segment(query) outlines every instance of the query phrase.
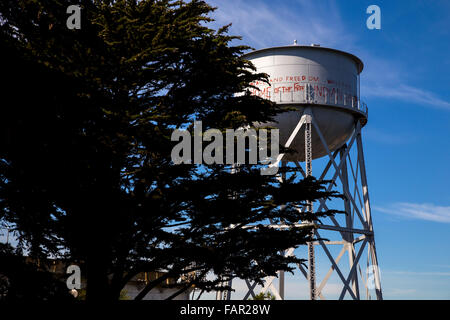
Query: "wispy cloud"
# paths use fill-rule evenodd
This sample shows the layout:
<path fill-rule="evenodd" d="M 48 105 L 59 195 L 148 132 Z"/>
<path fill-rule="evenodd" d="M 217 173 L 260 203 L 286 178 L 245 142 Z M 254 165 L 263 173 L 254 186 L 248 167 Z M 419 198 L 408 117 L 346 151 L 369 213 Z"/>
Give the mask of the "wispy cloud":
<path fill-rule="evenodd" d="M 411 295 L 417 293 L 417 290 L 415 289 L 393 288 L 386 290 L 385 292 L 384 290 L 384 296 L 393 297 L 402 297 Z"/>
<path fill-rule="evenodd" d="M 433 265 L 430 266 L 441 268 L 450 269 L 450 265 L 433 264 Z"/>
<path fill-rule="evenodd" d="M 389 132 L 383 129 L 373 127 L 369 125 L 365 128 L 364 137 L 372 141 L 378 142 L 383 144 L 394 145 L 408 144 L 414 142 L 414 137 L 401 132 Z"/>
<path fill-rule="evenodd" d="M 370 75 L 366 81 L 362 81 L 361 91 L 365 97 L 375 97 L 387 99 L 394 99 L 419 105 L 432 107 L 441 109 L 450 110 L 450 102 L 442 99 L 436 94 L 423 88 L 419 88 L 405 83 L 401 80 L 400 71 L 394 67 L 389 67 L 389 63 L 384 63 L 382 67 L 375 59 L 370 69 L 379 69 L 371 73 L 369 69 L 365 71 Z M 370 58 L 367 65 L 371 65 L 372 61 Z M 389 71 L 383 72 L 384 69 L 389 69 Z"/>
<path fill-rule="evenodd" d="M 210 3 L 218 8 L 213 16 L 216 20 L 217 26 L 232 23 L 231 33 L 242 36 L 245 43 L 257 48 L 261 48 L 276 45 L 291 45 L 295 39 L 301 44 L 319 43 L 323 45 L 336 47 L 341 43 L 353 42 L 354 38 L 352 34 L 345 32 L 343 23 L 338 10 L 334 1 L 324 1 L 320 2 L 299 0 L 288 5 L 282 2 L 270 3 L 258 0 L 253 1 L 237 0 L 229 0 L 225 1 L 211 0 Z"/>
<path fill-rule="evenodd" d="M 386 213 L 400 216 L 411 219 L 415 219 L 431 221 L 443 223 L 450 223 L 450 206 L 439 206 L 429 203 L 420 204 L 412 203 L 398 202 L 385 207 L 375 206 L 374 207 L 375 210 Z"/>
<path fill-rule="evenodd" d="M 423 272 L 405 271 L 387 271 L 389 272 L 384 272 L 386 273 L 400 275 L 404 275 L 423 276 L 446 276 L 444 277 L 450 276 L 450 272 Z"/>

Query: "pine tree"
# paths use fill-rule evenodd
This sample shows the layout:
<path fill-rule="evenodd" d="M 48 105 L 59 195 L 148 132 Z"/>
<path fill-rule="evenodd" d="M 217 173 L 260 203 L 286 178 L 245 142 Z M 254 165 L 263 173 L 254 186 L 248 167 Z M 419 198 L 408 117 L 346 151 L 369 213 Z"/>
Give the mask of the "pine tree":
<path fill-rule="evenodd" d="M 143 271 L 166 270 L 165 276 L 150 282 L 138 298 L 169 277 L 177 279 L 184 276 L 185 289 L 191 285 L 207 290 L 216 289 L 220 281 L 236 277 L 259 281 L 279 270 L 292 270 L 292 264 L 303 260 L 281 255 L 282 250 L 303 244 L 310 240 L 308 228 L 271 229 L 263 225 L 269 221 L 293 224 L 301 220 L 315 220 L 335 212 L 321 212 L 312 216 L 298 211 L 306 202 L 337 195 L 324 191 L 323 183 L 312 178 L 303 180 L 289 179 L 281 183 L 273 176 L 262 176 L 257 165 L 243 165 L 233 174 L 230 165 L 175 165 L 171 160 L 173 129 L 189 126 L 194 119 L 202 121 L 203 128 L 233 129 L 259 122 L 267 122 L 284 110 L 269 101 L 250 95 L 251 81 L 267 81 L 266 75 L 257 73 L 250 63 L 241 57 L 247 46 L 230 45 L 237 37 L 229 35 L 227 26 L 215 31 L 207 26 L 213 8 L 202 1 L 143 0 L 81 1 L 81 29 L 68 30 L 66 9 L 74 1 L 4 0 L 0 3 L 0 40 L 4 58 L 0 60 L 3 79 L 7 80 L 1 91 L 0 127 L 2 131 L 0 147 L 0 219 L 14 224 L 21 244 L 34 257 L 58 256 L 83 263 L 87 277 L 87 300 L 118 300 L 122 288 L 133 276 Z"/>

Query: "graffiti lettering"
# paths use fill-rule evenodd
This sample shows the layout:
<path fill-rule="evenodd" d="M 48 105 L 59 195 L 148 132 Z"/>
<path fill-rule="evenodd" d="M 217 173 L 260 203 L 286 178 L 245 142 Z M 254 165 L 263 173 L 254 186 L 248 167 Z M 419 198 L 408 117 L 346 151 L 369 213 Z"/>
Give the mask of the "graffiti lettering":
<path fill-rule="evenodd" d="M 300 83 L 294 83 L 294 92 L 303 91 L 305 86 L 303 85 L 298 84 Z"/>

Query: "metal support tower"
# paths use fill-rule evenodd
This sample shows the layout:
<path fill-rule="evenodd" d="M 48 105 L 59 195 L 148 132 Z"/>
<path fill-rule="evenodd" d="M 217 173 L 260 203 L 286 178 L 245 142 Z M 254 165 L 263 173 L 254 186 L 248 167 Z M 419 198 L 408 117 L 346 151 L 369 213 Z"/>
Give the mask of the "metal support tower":
<path fill-rule="evenodd" d="M 305 135 L 304 133 L 305 141 L 305 165 L 306 177 L 312 176 L 312 116 L 310 112 L 310 107 L 305 112 L 304 116 L 305 118 L 304 124 L 305 128 Z M 310 299 L 315 301 L 316 297 L 316 278 L 315 265 L 314 242 L 308 242 L 308 272 L 309 272 L 308 276 L 310 292 Z M 311 201 L 307 201 L 306 212 L 311 213 L 313 212 L 313 205 Z M 314 238 L 314 228 L 311 232 L 311 237 Z"/>
<path fill-rule="evenodd" d="M 355 116 L 355 129 L 347 143 L 332 153 L 329 149 L 319 127 L 314 118 L 311 107 L 307 107 L 285 145 L 288 148 L 303 126 L 305 133 L 305 171 L 297 160 L 294 163 L 304 178 L 312 174 L 312 153 L 311 136 L 314 129 L 328 155 L 328 161 L 322 172 L 314 174 L 320 180 L 325 179 L 327 174 L 332 175 L 331 180 L 327 187 L 327 191 L 331 191 L 334 185 L 340 182 L 344 196 L 345 217 L 339 220 L 337 216 L 328 218 L 320 224 L 315 224 L 313 231 L 316 239 L 322 238 L 321 232 L 331 232 L 338 240 L 332 241 L 316 240 L 312 243 L 308 243 L 308 255 L 309 265 L 307 270 L 301 265 L 297 265 L 300 271 L 308 282 L 310 291 L 310 299 L 325 299 L 325 293 L 328 281 L 335 272 L 342 286 L 338 299 L 382 299 L 382 294 L 372 221 L 361 133 L 361 123 Z M 284 299 L 285 293 L 284 273 L 279 271 L 279 290 L 274 285 L 274 276 L 265 278 L 265 283 L 260 292 L 265 293 L 269 290 L 278 300 Z M 321 279 L 317 279 L 315 260 L 319 252 L 327 257 L 329 264 L 328 272 Z M 255 297 L 256 283 L 245 280 L 248 290 L 244 297 L 244 301 L 251 297 Z M 326 199 L 321 199 L 318 204 L 317 212 L 328 209 L 330 205 Z M 333 256 L 329 246 L 342 246 L 338 256 Z M 276 165 L 285 165 L 282 161 L 284 154 L 279 154 Z M 300 221 L 297 226 L 312 226 L 310 221 Z M 285 251 L 286 256 L 295 255 L 294 247 Z M 348 256 L 348 265 L 344 265 L 342 258 L 346 252 Z M 367 255 L 365 266 L 365 272 L 362 271 L 364 267 L 362 256 L 365 251 Z M 356 151 L 356 159 L 352 160 L 351 154 L 352 146 Z M 230 299 L 230 293 L 226 295 L 220 295 L 219 299 Z M 270 226 L 285 229 L 286 225 L 275 225 Z M 312 203 L 303 210 L 313 210 Z M 365 290 L 365 297 L 361 296 L 360 288 Z M 349 180 L 354 185 L 351 191 Z"/>

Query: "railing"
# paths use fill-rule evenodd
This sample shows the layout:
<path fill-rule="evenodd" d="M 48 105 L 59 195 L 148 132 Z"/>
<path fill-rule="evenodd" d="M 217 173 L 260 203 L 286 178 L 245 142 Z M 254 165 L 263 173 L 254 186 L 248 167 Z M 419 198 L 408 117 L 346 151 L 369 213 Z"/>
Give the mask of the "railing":
<path fill-rule="evenodd" d="M 366 103 L 362 101 L 359 100 L 357 107 L 359 108 L 357 109 L 367 115 L 368 113 L 368 108 Z"/>
<path fill-rule="evenodd" d="M 348 108 L 356 110 L 367 115 L 368 111 L 367 104 L 363 102 L 356 96 L 349 95 L 337 89 L 332 90 L 327 87 L 309 83 L 288 83 L 284 84 L 273 84 L 272 86 L 263 88 L 259 91 L 255 90 L 251 93 L 278 103 L 294 103 L 317 104 L 322 104 Z"/>

